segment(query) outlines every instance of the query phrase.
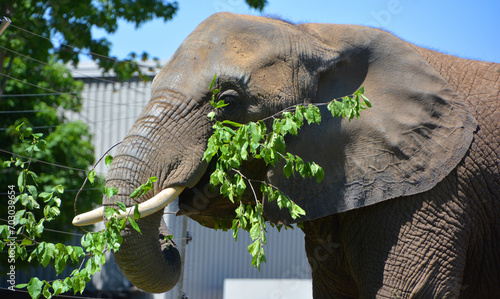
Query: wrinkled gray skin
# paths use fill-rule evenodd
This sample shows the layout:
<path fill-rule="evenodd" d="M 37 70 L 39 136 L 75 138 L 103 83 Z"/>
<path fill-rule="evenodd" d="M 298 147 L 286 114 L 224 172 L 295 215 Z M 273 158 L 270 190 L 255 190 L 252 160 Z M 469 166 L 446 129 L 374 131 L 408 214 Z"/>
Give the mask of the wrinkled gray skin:
<path fill-rule="evenodd" d="M 380 30 L 356 26 L 324 24 L 290 24 L 279 20 L 223 13 L 209 17 L 188 37 L 154 80 L 152 98 L 122 143 L 109 172 L 107 186 L 115 186 L 121 191 L 117 198 L 103 200 L 104 206 L 119 201 L 134 205 L 127 195 L 151 176 L 159 177 L 154 190 L 137 201 L 142 202 L 168 186 L 187 186 L 179 201 L 180 214 L 187 215 L 207 226 L 213 225 L 213 218 L 226 219 L 232 217 L 234 209 L 227 200 L 213 196 L 207 188 L 207 172 L 210 166 L 201 161 L 212 129 L 207 114 L 211 111 L 209 85 L 214 75 L 218 75 L 217 86 L 221 91 L 218 97 L 231 104 L 217 113 L 218 118 L 243 122 L 262 119 L 295 104 L 322 103 L 350 94 L 363 85 L 374 107 L 362 112 L 361 119 L 351 121 L 336 119 L 323 110 L 322 124 L 308 126 L 287 141 L 289 150 L 321 165 L 325 171 L 325 179 L 321 184 L 298 177 L 286 180 L 279 166 L 272 168 L 253 162 L 242 167 L 244 172 L 279 187 L 307 212 L 303 219 L 307 255 L 312 269 L 314 298 L 351 297 L 431 298 L 460 297 L 494 298 L 500 296 L 500 174 L 499 170 L 500 112 L 500 65 L 457 58 L 414 46 Z M 124 234 L 124 243 L 114 257 L 124 273 L 137 287 L 150 292 L 163 292 L 175 286 L 180 274 L 180 258 L 174 244 L 166 251 L 162 236 L 168 233 L 160 211 L 139 221 L 143 235 L 129 228 Z M 273 202 L 265 202 L 265 217 L 275 223 L 293 223 L 286 210 L 280 211 Z"/>

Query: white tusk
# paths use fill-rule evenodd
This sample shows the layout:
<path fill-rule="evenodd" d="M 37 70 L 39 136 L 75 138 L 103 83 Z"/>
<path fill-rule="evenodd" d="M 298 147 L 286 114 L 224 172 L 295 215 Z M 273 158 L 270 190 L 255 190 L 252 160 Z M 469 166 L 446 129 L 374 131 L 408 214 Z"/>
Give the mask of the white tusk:
<path fill-rule="evenodd" d="M 162 209 L 172 202 L 177 196 L 181 194 L 185 187 L 170 187 L 163 190 L 159 193 L 150 199 L 138 205 L 138 210 L 142 218 L 150 215 Z M 92 224 L 97 223 L 103 221 L 104 207 L 100 207 L 91 211 L 75 216 L 72 222 L 76 226 L 83 226 Z M 131 207 L 127 208 L 126 212 L 122 211 L 116 216 L 119 218 L 123 218 L 134 214 L 134 206 Z"/>

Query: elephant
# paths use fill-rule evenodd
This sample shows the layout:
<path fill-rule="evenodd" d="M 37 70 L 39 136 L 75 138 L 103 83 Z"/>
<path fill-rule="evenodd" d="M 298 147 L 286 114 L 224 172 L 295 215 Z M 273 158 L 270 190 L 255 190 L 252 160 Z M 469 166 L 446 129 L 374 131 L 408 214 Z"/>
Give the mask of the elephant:
<path fill-rule="evenodd" d="M 324 167 L 323 182 L 297 176 L 285 177 L 282 165 L 267 166 L 259 160 L 249 160 L 242 164 L 241 171 L 280 189 L 307 213 L 294 220 L 287 210 L 264 198 L 264 218 L 271 223 L 288 225 L 301 222 L 305 240 L 305 249 L 311 269 L 314 298 L 367 298 L 380 297 L 403 298 L 499 298 L 500 289 L 500 64 L 464 59 L 416 46 L 380 29 L 361 26 L 314 23 L 294 24 L 280 19 L 219 12 L 204 20 L 185 40 L 153 80 L 151 99 L 122 142 L 108 171 L 106 186 L 118 188 L 119 194 L 111 198 L 103 196 L 103 206 L 115 206 L 116 200 L 125 203 L 129 210 L 139 202 L 141 234 L 128 226 L 123 233 L 123 243 L 114 256 L 121 270 L 134 285 L 148 292 L 164 292 L 175 286 L 181 272 L 180 256 L 175 243 L 163 237 L 170 233 L 162 219 L 164 207 L 178 197 L 178 215 L 185 215 L 211 228 L 218 220 L 234 218 L 234 204 L 216 193 L 204 198 L 212 165 L 202 159 L 214 124 L 207 116 L 212 110 L 209 86 L 216 73 L 217 100 L 224 100 L 228 105 L 217 110 L 215 119 L 244 123 L 265 119 L 291 106 L 312 104 L 320 107 L 322 122 L 305 126 L 295 135 L 286 137 L 287 151 Z M 373 107 L 362 111 L 360 119 L 334 118 L 322 104 L 353 93 L 362 86 Z M 75 217 L 74 225 L 85 225 L 103 220 L 102 207 Z M 153 190 L 137 199 L 128 198 L 132 191 L 152 176 L 157 177 Z M 242 202 L 254 202 L 252 193 L 244 193 Z"/>

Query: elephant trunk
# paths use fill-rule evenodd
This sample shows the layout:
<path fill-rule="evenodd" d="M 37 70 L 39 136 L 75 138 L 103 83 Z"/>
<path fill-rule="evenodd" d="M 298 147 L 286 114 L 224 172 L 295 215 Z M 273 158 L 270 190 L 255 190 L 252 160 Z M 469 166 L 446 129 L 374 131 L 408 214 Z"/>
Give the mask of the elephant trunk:
<path fill-rule="evenodd" d="M 185 97 L 162 90 L 154 92 L 152 99 L 144 110 L 119 147 L 108 172 L 106 187 L 117 187 L 119 194 L 110 198 L 104 195 L 103 206 L 115 206 L 117 201 L 121 201 L 128 207 L 133 207 L 137 203 L 142 204 L 169 189 L 178 191 L 169 194 L 173 199 L 186 187 L 196 184 L 208 166 L 201 162 L 204 150 L 204 144 L 199 142 L 199 133 L 203 136 L 209 134 L 205 131 L 210 128 L 205 110 L 199 120 L 207 123 L 203 132 L 186 126 L 186 118 L 194 104 Z M 174 287 L 181 275 L 181 259 L 176 244 L 170 239 L 165 239 L 170 233 L 163 219 L 163 207 L 152 214 L 140 218 L 137 222 L 140 228 L 141 234 L 129 226 L 122 232 L 123 242 L 120 248 L 114 255 L 117 263 L 124 274 L 133 284 L 147 292 L 158 293 L 167 291 Z M 135 189 L 153 176 L 158 178 L 152 190 L 138 198 L 132 200 L 129 196 Z"/>
<path fill-rule="evenodd" d="M 172 289 L 178 281 L 181 273 L 181 260 L 178 248 L 172 240 L 164 240 L 170 233 L 163 219 L 163 211 L 159 211 L 149 217 L 141 219 L 138 222 L 141 230 L 141 234 L 132 228 L 128 227 L 122 234 L 123 238 L 123 242 L 120 248 L 114 255 L 116 262 L 124 274 L 134 285 L 143 290 L 152 293 L 161 293 Z"/>
<path fill-rule="evenodd" d="M 132 284 L 145 291 L 152 293 L 159 293 L 167 291 L 173 288 L 179 279 L 181 272 L 181 260 L 178 248 L 172 239 L 166 238 L 170 233 L 163 218 L 163 209 L 148 216 L 142 217 L 137 222 L 140 229 L 140 233 L 129 225 L 121 233 L 123 240 L 119 250 L 114 253 L 115 260 L 123 273 Z M 133 206 L 135 202 L 128 195 L 142 183 L 146 182 L 149 177 L 153 176 L 153 170 L 146 165 L 138 166 L 129 162 L 138 158 L 120 154 L 116 157 L 108 174 L 107 187 L 115 187 L 119 190 L 119 194 L 110 198 L 104 195 L 103 206 L 115 206 L 117 201 L 121 201 L 127 206 Z M 152 193 L 158 193 L 159 189 L 155 185 L 155 190 L 140 197 L 136 203 L 143 202 L 152 196 Z"/>

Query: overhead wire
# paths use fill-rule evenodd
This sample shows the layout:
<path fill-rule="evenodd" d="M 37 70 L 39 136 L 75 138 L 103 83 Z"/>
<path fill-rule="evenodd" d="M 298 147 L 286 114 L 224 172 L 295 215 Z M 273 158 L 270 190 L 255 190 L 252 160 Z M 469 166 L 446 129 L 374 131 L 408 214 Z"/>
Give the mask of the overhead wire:
<path fill-rule="evenodd" d="M 4 46 L 0 46 L 0 48 L 25 58 L 46 66 L 50 66 L 50 64 L 31 57 L 23 54 L 21 53 L 5 47 Z M 117 81 L 110 80 L 102 78 L 96 77 L 91 76 L 75 70 L 71 70 L 72 73 L 78 74 L 84 76 L 84 77 L 94 79 L 102 82 L 111 83 L 117 83 Z M 144 92 L 142 91 L 138 91 L 142 93 Z M 126 81 L 125 83 L 128 85 Z M 131 89 L 135 89 L 137 88 L 133 88 Z"/>
<path fill-rule="evenodd" d="M 5 111 L 0 111 L 0 114 L 9 114 L 28 113 L 32 113 L 45 112 L 57 110 L 57 108 L 47 108 L 49 109 L 29 110 L 25 110 Z M 105 104 L 97 106 L 87 106 L 79 108 L 75 108 L 63 109 L 66 110 L 70 110 L 78 112 L 80 112 L 79 110 L 84 109 L 82 108 L 88 109 L 92 109 L 110 107 L 116 106 L 116 103 L 108 103 L 110 104 Z M 141 105 L 127 105 L 127 107 L 135 107 L 142 108 L 145 106 Z M 87 100 L 86 98 L 82 97 L 83 100 Z"/>
<path fill-rule="evenodd" d="M 75 98 L 75 95 L 70 93 L 57 91 L 56 90 L 44 87 L 31 83 L 13 77 L 2 73 L 0 73 L 1 76 L 8 78 L 15 81 L 20 82 L 27 85 L 41 89 L 55 93 L 61 94 L 68 95 L 74 98 Z"/>
<path fill-rule="evenodd" d="M 44 230 L 48 231 L 55 232 L 63 234 L 74 235 L 79 236 L 83 236 L 83 234 L 79 233 L 77 233 L 65 231 L 58 230 L 46 228 L 44 226 Z M 8 220 L 3 218 L 0 218 L 0 221 L 8 222 Z"/>
<path fill-rule="evenodd" d="M 0 97 L 0 98 L 15 97 L 32 97 L 49 96 L 56 96 L 62 94 L 59 92 L 55 93 L 51 93 L 33 94 L 2 94 Z M 77 95 L 77 93 L 69 93 L 72 94 Z"/>
<path fill-rule="evenodd" d="M 66 166 L 61 164 L 53 163 L 37 159 L 31 159 L 34 162 L 36 162 L 46 164 L 48 165 L 57 167 L 71 170 L 87 172 L 88 170 L 77 168 Z M 0 152 L 7 153 L 7 154 L 23 158 L 28 159 L 29 159 L 31 158 L 30 157 L 18 154 L 15 153 L 7 150 L 1 149 L 0 148 Z"/>
<path fill-rule="evenodd" d="M 119 59 L 100 54 L 89 51 L 86 51 L 79 48 L 75 46 L 70 45 L 60 42 L 58 42 L 60 45 L 71 48 L 77 52 L 77 53 L 82 54 L 89 56 L 94 56 L 118 62 L 124 62 L 119 60 Z M 51 39 L 33 32 L 23 28 L 17 26 L 11 23 L 10 26 L 22 31 L 47 40 L 52 42 L 52 40 Z M 137 66 L 142 67 L 148 68 L 151 66 L 147 65 L 139 64 L 139 63 L 131 61 L 124 61 L 129 63 L 137 65 Z"/>
<path fill-rule="evenodd" d="M 67 95 L 76 98 L 76 93 L 60 92 L 52 89 L 39 86 L 33 83 L 27 82 L 2 73 L 0 75 L 24 84 L 52 92 L 51 94 L 44 93 L 40 94 L 29 94 L 30 97 L 42 96 L 53 95 Z M 133 104 L 127 103 L 110 103 L 110 104 L 122 106 L 133 107 L 145 107 L 142 105 Z M 84 100 L 91 102 L 104 103 L 108 103 L 107 101 L 97 100 L 98 99 L 87 98 L 83 96 L 79 96 Z M 108 90 L 102 90 L 102 92 L 107 92 L 111 91 L 113 92 L 118 91 L 115 89 Z M 0 98 L 5 97 L 9 97 L 9 95 L 1 95 Z M 68 110 L 75 110 L 75 108 L 71 109 L 65 109 Z M 144 93 L 139 91 L 135 91 L 138 93 Z M 114 83 L 119 83 L 118 81 Z M 55 109 L 57 108 L 52 108 Z"/>
<path fill-rule="evenodd" d="M 53 95 L 68 95 L 72 97 L 76 97 L 77 93 L 62 92 L 47 88 L 4 74 L 0 73 L 0 75 L 12 80 L 34 87 L 51 92 L 50 94 L 46 93 L 38 94 L 28 94 L 6 95 L 0 95 L 0 97 L 33 97 Z M 138 93 L 143 94 L 146 89 L 150 89 L 150 87 L 142 87 L 143 90 L 140 90 L 136 87 L 132 87 L 129 82 L 122 82 L 110 80 L 99 77 L 92 76 L 73 70 L 72 71 L 73 73 L 82 75 L 87 78 L 103 82 L 114 84 L 126 84 L 131 89 Z M 44 62 L 3 46 L 0 46 L 0 48 L 25 58 L 47 66 L 50 64 Z M 52 42 L 51 39 L 40 35 L 20 27 L 12 25 L 15 28 Z M 118 59 L 103 55 L 91 52 L 89 52 L 90 54 L 115 61 L 121 62 Z M 135 105 L 127 103 L 114 103 L 111 105 L 120 105 L 140 107 L 145 107 L 142 105 Z M 153 66 L 147 65 L 142 65 L 132 61 L 124 61 L 138 66 L 150 68 Z M 78 49 L 79 53 L 87 54 L 76 47 L 63 43 L 59 44 L 75 49 Z M 101 102 L 105 103 L 107 102 L 81 97 L 87 101 Z M 45 111 L 43 110 L 30 110 L 31 113 Z M 2 114 L 10 112 L 7 111 L 1 111 Z M 68 110 L 76 110 L 79 108 L 74 108 L 72 109 L 65 109 Z M 24 113 L 21 111 L 16 111 L 16 113 Z M 112 89 L 112 91 L 116 91 L 116 89 Z"/>

